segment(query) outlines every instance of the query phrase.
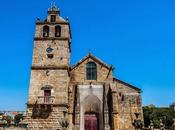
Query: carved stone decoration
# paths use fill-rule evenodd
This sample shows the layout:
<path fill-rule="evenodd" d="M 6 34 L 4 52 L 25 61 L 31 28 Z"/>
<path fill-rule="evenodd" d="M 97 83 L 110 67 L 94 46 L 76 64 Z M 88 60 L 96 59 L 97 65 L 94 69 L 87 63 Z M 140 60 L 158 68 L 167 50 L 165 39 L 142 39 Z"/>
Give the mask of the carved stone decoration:
<path fill-rule="evenodd" d="M 67 118 L 63 118 L 59 120 L 60 126 L 61 124 L 62 129 L 66 130 L 68 126 L 69 125 L 68 120 Z"/>
<path fill-rule="evenodd" d="M 49 46 L 46 50 L 47 53 L 51 53 L 53 50 L 54 49 L 50 47 Z"/>
<path fill-rule="evenodd" d="M 85 130 L 85 127 L 87 122 L 86 117 L 91 118 L 91 116 L 94 120 L 93 115 L 96 115 L 98 121 L 97 122 L 99 129 L 100 130 L 104 130 L 104 125 L 103 127 L 104 122 L 104 118 L 103 105 L 103 85 L 97 85 L 90 84 L 86 85 L 79 85 L 78 87 L 80 99 L 80 126 L 79 130 Z"/>
<path fill-rule="evenodd" d="M 33 106 L 32 117 L 32 118 L 37 119 L 44 119 L 48 118 L 48 117 L 52 111 L 52 107 L 49 105 L 40 105 L 36 104 Z"/>
<path fill-rule="evenodd" d="M 135 129 L 136 130 L 142 130 L 143 126 L 143 123 L 139 118 L 140 113 L 135 112 L 137 113 L 135 113 L 136 118 L 133 123 L 133 125 Z"/>

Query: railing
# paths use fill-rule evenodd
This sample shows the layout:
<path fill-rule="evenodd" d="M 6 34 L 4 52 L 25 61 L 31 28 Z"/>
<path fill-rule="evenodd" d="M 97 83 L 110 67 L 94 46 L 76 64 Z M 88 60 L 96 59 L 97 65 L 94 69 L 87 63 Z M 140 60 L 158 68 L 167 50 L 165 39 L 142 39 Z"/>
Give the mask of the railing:
<path fill-rule="evenodd" d="M 55 97 L 53 96 L 39 96 L 38 99 L 37 103 L 40 104 L 54 104 L 55 102 Z"/>

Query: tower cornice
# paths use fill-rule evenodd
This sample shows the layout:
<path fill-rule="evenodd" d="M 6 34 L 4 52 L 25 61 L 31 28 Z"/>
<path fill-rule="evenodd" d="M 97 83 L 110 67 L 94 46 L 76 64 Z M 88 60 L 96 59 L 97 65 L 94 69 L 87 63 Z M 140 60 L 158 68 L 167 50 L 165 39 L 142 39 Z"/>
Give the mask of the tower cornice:
<path fill-rule="evenodd" d="M 69 25 L 69 22 L 52 22 L 54 23 L 50 22 L 43 22 L 39 21 L 41 22 L 36 22 L 36 25 L 54 25 L 58 24 L 63 25 Z"/>
<path fill-rule="evenodd" d="M 66 37 L 35 37 L 34 40 L 68 40 L 70 43 L 71 39 L 67 37 Z"/>
<path fill-rule="evenodd" d="M 57 70 L 64 69 L 69 70 L 69 67 L 65 65 L 59 66 L 40 66 L 32 65 L 31 68 L 33 70 L 49 70 L 47 69 Z"/>

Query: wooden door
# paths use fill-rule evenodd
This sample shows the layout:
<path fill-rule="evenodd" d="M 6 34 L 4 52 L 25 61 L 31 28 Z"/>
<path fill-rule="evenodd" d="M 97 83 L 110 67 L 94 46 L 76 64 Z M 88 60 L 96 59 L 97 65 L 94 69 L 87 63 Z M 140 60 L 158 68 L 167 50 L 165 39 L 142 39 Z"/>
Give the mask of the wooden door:
<path fill-rule="evenodd" d="M 97 114 L 85 114 L 85 127 L 84 125 L 85 129 L 86 130 L 98 130 L 98 119 Z"/>

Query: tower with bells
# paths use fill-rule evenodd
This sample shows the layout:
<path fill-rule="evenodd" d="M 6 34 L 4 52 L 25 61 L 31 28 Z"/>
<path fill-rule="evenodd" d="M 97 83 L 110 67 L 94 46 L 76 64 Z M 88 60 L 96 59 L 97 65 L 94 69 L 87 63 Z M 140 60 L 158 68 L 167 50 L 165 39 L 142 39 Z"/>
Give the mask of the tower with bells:
<path fill-rule="evenodd" d="M 59 8 L 54 4 L 48 9 L 47 17 L 43 22 L 38 18 L 36 22 L 36 28 L 35 32 L 34 41 L 33 57 L 31 69 L 31 77 L 30 82 L 29 95 L 27 105 L 27 112 L 26 117 L 24 121 L 28 124 L 27 126 L 29 130 L 45 129 L 48 130 L 56 130 L 61 129 L 61 120 L 66 118 L 68 110 L 68 86 L 70 78 L 69 77 L 70 52 L 71 36 L 70 25 L 67 17 L 66 20 L 61 17 Z"/>

